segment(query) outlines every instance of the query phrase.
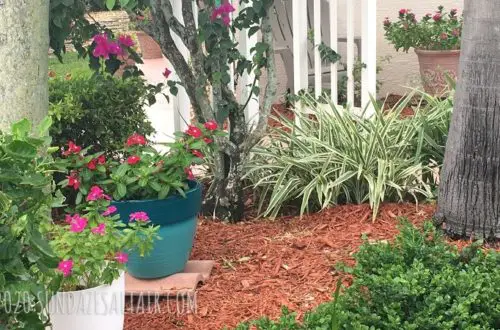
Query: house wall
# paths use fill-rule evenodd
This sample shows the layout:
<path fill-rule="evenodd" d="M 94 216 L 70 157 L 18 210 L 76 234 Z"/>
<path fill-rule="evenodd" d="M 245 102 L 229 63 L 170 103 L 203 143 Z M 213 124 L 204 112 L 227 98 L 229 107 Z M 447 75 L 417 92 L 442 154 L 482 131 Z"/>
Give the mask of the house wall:
<path fill-rule="evenodd" d="M 377 27 L 377 57 L 382 58 L 390 56 L 390 62 L 382 61 L 381 65 L 382 70 L 377 77 L 382 83 L 381 89 L 378 96 L 382 97 L 389 93 L 404 93 L 407 87 L 415 87 L 420 85 L 420 81 L 417 56 L 411 49 L 408 53 L 397 52 L 392 45 L 385 40 L 382 22 L 387 16 L 394 21 L 397 17 L 399 9 L 404 8 L 410 8 L 416 14 L 418 19 L 427 13 L 435 11 L 441 3 L 448 10 L 452 8 L 458 8 L 460 14 L 463 7 L 463 0 L 415 0 L 411 1 L 405 0 L 377 0 L 377 21 L 379 24 Z M 356 10 L 355 22 L 355 35 L 361 35 L 361 16 L 359 10 L 361 4 L 361 0 L 339 0 L 339 36 L 346 36 L 345 1 L 354 1 Z M 277 95 L 281 96 L 285 95 L 288 78 L 281 58 L 277 55 L 276 59 L 277 65 L 278 87 Z M 345 56 L 345 45 L 340 44 L 339 51 L 344 58 Z"/>

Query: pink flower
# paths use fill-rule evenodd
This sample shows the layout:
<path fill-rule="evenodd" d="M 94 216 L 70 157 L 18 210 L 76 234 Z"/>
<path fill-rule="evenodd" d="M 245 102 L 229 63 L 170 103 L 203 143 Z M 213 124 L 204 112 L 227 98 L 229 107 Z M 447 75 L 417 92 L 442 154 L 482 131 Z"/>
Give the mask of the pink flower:
<path fill-rule="evenodd" d="M 447 40 L 448 38 L 448 34 L 446 32 L 442 32 L 440 35 L 441 40 Z"/>
<path fill-rule="evenodd" d="M 91 231 L 94 234 L 103 236 L 104 235 L 105 235 L 106 224 L 105 223 L 101 223 L 96 227 L 92 228 Z"/>
<path fill-rule="evenodd" d="M 67 156 L 71 154 L 76 154 L 80 153 L 81 149 L 81 147 L 77 145 L 72 141 L 68 141 L 68 146 L 67 150 L 65 150 L 62 154 L 65 156 Z"/>
<path fill-rule="evenodd" d="M 59 262 L 58 266 L 58 270 L 62 272 L 64 277 L 68 277 L 71 273 L 73 266 L 73 262 L 70 258 L 69 260 L 63 260 Z"/>
<path fill-rule="evenodd" d="M 108 195 L 104 194 L 104 191 L 98 186 L 92 186 L 86 198 L 87 201 L 96 201 L 102 199 L 111 200 L 111 199 Z"/>
<path fill-rule="evenodd" d="M 226 0 L 225 2 L 218 7 L 214 8 L 212 12 L 211 19 L 212 22 L 219 18 L 222 18 L 223 23 L 225 26 L 229 26 L 230 22 L 230 18 L 229 14 L 234 11 L 235 11 L 235 8 Z"/>
<path fill-rule="evenodd" d="M 106 157 L 103 155 L 99 156 L 97 159 L 97 163 L 100 165 L 104 165 L 106 162 Z"/>
<path fill-rule="evenodd" d="M 193 150 L 191 151 L 193 155 L 199 158 L 203 159 L 204 157 L 204 155 L 198 150 Z"/>
<path fill-rule="evenodd" d="M 118 39 L 120 44 L 126 47 L 133 47 L 135 44 L 131 36 L 129 35 L 120 35 Z"/>
<path fill-rule="evenodd" d="M 163 76 L 168 79 L 168 78 L 172 72 L 172 71 L 167 68 L 166 67 L 163 73 Z"/>
<path fill-rule="evenodd" d="M 102 216 L 108 216 L 116 212 L 117 210 L 116 206 L 112 205 L 108 207 L 102 214 Z"/>
<path fill-rule="evenodd" d="M 218 123 L 213 120 L 211 120 L 204 123 L 204 127 L 209 130 L 212 131 L 217 129 L 218 127 Z"/>
<path fill-rule="evenodd" d="M 117 252 L 115 255 L 115 259 L 118 262 L 122 264 L 124 264 L 128 262 L 128 254 L 123 252 Z"/>
<path fill-rule="evenodd" d="M 195 138 L 197 138 L 201 137 L 202 133 L 202 132 L 198 127 L 191 125 L 189 125 L 188 128 L 185 133 Z"/>
<path fill-rule="evenodd" d="M 142 212 L 142 211 L 140 212 L 135 212 L 130 214 L 130 222 L 137 221 L 142 222 L 146 222 L 150 220 L 148 215 L 146 212 Z"/>
<path fill-rule="evenodd" d="M 139 134 L 135 133 L 128 138 L 126 143 L 128 147 L 135 145 L 144 145 L 146 144 L 146 140 L 144 136 L 143 136 Z"/>
<path fill-rule="evenodd" d="M 67 214 L 65 216 L 65 221 L 68 225 L 69 224 L 72 222 L 73 217 L 71 215 Z"/>
<path fill-rule="evenodd" d="M 441 20 L 441 15 L 439 12 L 437 13 L 433 16 L 433 20 L 436 21 L 436 22 Z"/>
<path fill-rule="evenodd" d="M 209 144 L 213 142 L 213 140 L 207 137 L 204 137 L 203 140 L 205 143 Z"/>
<path fill-rule="evenodd" d="M 138 163 L 141 159 L 139 156 L 133 155 L 134 156 L 129 156 L 127 159 L 127 163 L 130 165 L 134 165 Z"/>
<path fill-rule="evenodd" d="M 122 50 L 118 42 L 108 40 L 108 36 L 104 32 L 103 34 L 95 35 L 93 40 L 96 45 L 93 51 L 93 57 L 102 57 L 109 60 L 109 55 L 117 55 L 122 53 Z"/>
<path fill-rule="evenodd" d="M 79 233 L 83 231 L 86 227 L 88 223 L 88 220 L 85 218 L 81 217 L 77 214 L 75 214 L 72 218 L 70 224 L 70 231 L 72 232 Z"/>
<path fill-rule="evenodd" d="M 74 190 L 78 190 L 80 186 L 81 182 L 79 180 L 78 175 L 76 171 L 71 171 L 70 176 L 67 176 L 68 182 L 68 184 L 66 184 L 70 187 L 73 187 Z"/>
<path fill-rule="evenodd" d="M 401 15 L 401 16 L 407 13 L 408 11 L 409 10 L 402 8 L 404 9 L 400 9 L 399 11 L 399 15 Z"/>
<path fill-rule="evenodd" d="M 194 180 L 195 178 L 192 172 L 191 168 L 187 167 L 184 170 L 185 174 L 186 174 L 188 179 L 190 180 Z"/>
<path fill-rule="evenodd" d="M 93 170 L 95 170 L 97 166 L 97 160 L 95 159 L 93 159 L 86 165 L 88 169 Z"/>

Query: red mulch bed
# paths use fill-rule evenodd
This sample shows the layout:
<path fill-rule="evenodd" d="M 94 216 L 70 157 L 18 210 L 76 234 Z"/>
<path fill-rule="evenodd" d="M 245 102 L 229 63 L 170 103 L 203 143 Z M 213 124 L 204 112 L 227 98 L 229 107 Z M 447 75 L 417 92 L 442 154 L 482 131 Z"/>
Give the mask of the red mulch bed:
<path fill-rule="evenodd" d="M 317 214 L 305 216 L 301 219 L 294 217 L 285 217 L 273 222 L 262 220 L 233 225 L 205 220 L 200 221 L 191 259 L 212 259 L 217 262 L 210 278 L 197 292 L 197 313 L 176 315 L 175 301 L 161 301 L 159 313 L 127 313 L 125 329 L 131 330 L 150 329 L 180 329 L 213 330 L 221 329 L 225 326 L 233 327 L 240 322 L 266 315 L 274 318 L 278 316 L 283 305 L 297 312 L 300 317 L 320 303 L 330 300 L 338 277 L 342 275 L 345 284 L 349 284 L 350 278 L 335 271 L 333 266 L 338 262 L 353 263 L 352 255 L 362 242 L 362 233 L 374 240 L 391 239 L 397 232 L 398 216 L 407 216 L 415 225 L 430 217 L 435 209 L 433 205 L 395 204 L 386 204 L 381 207 L 377 222 L 371 223 L 371 211 L 367 205 L 348 205 L 331 208 Z"/>

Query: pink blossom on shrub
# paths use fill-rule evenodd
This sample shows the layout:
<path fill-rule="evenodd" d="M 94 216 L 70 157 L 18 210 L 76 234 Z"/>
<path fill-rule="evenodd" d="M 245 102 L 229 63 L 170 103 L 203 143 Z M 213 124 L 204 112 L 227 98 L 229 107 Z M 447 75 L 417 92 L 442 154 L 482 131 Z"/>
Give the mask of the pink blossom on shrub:
<path fill-rule="evenodd" d="M 144 145 L 146 144 L 146 140 L 144 136 L 136 133 L 135 133 L 128 138 L 126 143 L 128 147 L 135 145 Z"/>
<path fill-rule="evenodd" d="M 141 159 L 139 156 L 133 155 L 134 156 L 129 156 L 127 159 L 127 163 L 130 165 L 134 165 L 138 163 Z"/>
<path fill-rule="evenodd" d="M 229 26 L 230 22 L 230 18 L 229 14 L 235 11 L 235 8 L 226 0 L 224 3 L 217 7 L 212 11 L 211 20 L 212 22 L 216 20 L 218 18 L 222 18 L 223 23 L 225 26 Z"/>
<path fill-rule="evenodd" d="M 70 176 L 67 176 L 68 182 L 68 184 L 66 184 L 70 187 L 73 187 L 74 190 L 78 190 L 81 184 L 79 180 L 78 175 L 76 171 L 72 171 L 70 174 Z"/>
<path fill-rule="evenodd" d="M 123 252 L 117 252 L 115 255 L 115 259 L 118 262 L 122 264 L 124 264 L 128 262 L 128 254 Z"/>
<path fill-rule="evenodd" d="M 103 236 L 104 235 L 105 235 L 106 224 L 104 223 L 100 223 L 99 225 L 91 229 L 91 232 L 94 234 Z"/>
<path fill-rule="evenodd" d="M 81 217 L 77 214 L 75 214 L 72 218 L 70 224 L 70 231 L 72 232 L 79 233 L 83 231 L 86 227 L 88 223 L 88 219 Z"/>
<path fill-rule="evenodd" d="M 168 78 L 172 72 L 172 71 L 167 68 L 166 67 L 163 73 L 163 76 L 168 79 Z"/>
<path fill-rule="evenodd" d="M 111 199 L 108 195 L 104 194 L 104 191 L 98 186 L 92 186 L 87 196 L 86 200 L 89 201 L 96 201 L 102 199 L 111 200 Z"/>
<path fill-rule="evenodd" d="M 212 130 L 216 130 L 218 127 L 218 125 L 216 121 L 212 120 L 205 122 L 204 125 L 205 128 L 212 131 Z"/>
<path fill-rule="evenodd" d="M 112 205 L 108 207 L 102 214 L 104 216 L 108 216 L 116 212 L 117 210 L 116 206 Z"/>
<path fill-rule="evenodd" d="M 198 128 L 198 127 L 191 125 L 189 125 L 188 128 L 185 133 L 195 138 L 197 138 L 201 137 L 202 133 L 201 129 Z"/>
<path fill-rule="evenodd" d="M 94 36 L 93 40 L 96 45 L 92 53 L 94 57 L 101 57 L 105 59 L 109 59 L 109 55 L 117 55 L 122 53 L 122 50 L 118 42 L 108 40 L 108 36 L 104 33 L 100 34 Z"/>
<path fill-rule="evenodd" d="M 130 214 L 130 221 L 133 222 L 133 221 L 146 222 L 150 220 L 148 214 L 145 212 L 141 211 L 139 212 L 135 212 Z"/>
<path fill-rule="evenodd" d="M 81 149 L 81 147 L 77 145 L 72 141 L 68 141 L 68 147 L 62 154 L 65 156 L 67 156 L 71 154 L 76 154 L 80 153 Z"/>
<path fill-rule="evenodd" d="M 64 277 L 68 277 L 71 273 L 73 266 L 73 262 L 70 258 L 69 260 L 63 260 L 59 262 L 58 266 L 58 270 L 62 272 Z"/>
<path fill-rule="evenodd" d="M 441 20 L 441 13 L 437 12 L 439 13 L 437 13 L 433 16 L 433 20 L 436 21 L 436 22 Z"/>

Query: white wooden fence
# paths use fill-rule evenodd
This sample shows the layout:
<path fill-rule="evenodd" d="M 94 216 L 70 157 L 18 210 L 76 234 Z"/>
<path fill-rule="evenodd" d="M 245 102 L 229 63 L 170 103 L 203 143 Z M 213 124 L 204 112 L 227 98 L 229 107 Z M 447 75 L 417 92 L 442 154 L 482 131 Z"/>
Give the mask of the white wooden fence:
<path fill-rule="evenodd" d="M 323 80 L 324 65 L 321 61 L 318 45 L 323 42 L 330 46 L 333 50 L 338 51 L 338 39 L 346 40 L 346 53 L 343 59 L 346 63 L 347 69 L 347 103 L 352 106 L 354 102 L 354 81 L 353 72 L 355 61 L 355 31 L 361 31 L 361 61 L 365 66 L 362 71 L 361 88 L 361 108 L 368 107 L 367 115 L 371 115 L 370 96 L 376 96 L 376 55 L 377 7 L 376 0 L 274 0 L 279 1 L 292 8 L 291 26 L 293 39 L 293 71 L 294 92 L 309 88 L 309 78 L 313 74 L 315 92 L 318 97 L 324 87 Z M 174 98 L 175 130 L 184 129 L 185 124 L 182 118 L 188 120 L 190 116 L 190 105 L 186 92 L 180 88 L 179 95 Z M 249 38 L 246 30 L 235 36 L 238 40 L 240 52 L 248 58 L 252 57 L 250 50 L 258 40 L 256 34 Z M 250 92 L 250 86 L 254 78 L 252 73 L 239 78 L 237 92 L 243 105 Z M 332 102 L 337 105 L 338 86 L 337 77 L 338 63 L 330 64 L 330 85 Z M 249 125 L 253 125 L 258 120 L 259 98 L 253 98 L 245 110 Z M 314 65 L 311 69 L 308 51 L 311 45 L 308 36 L 308 31 L 312 27 L 314 38 Z M 177 0 L 171 0 L 177 18 L 182 22 L 181 1 Z M 179 38 L 175 36 L 174 41 L 189 61 L 187 50 L 182 44 Z M 329 40 L 322 40 L 322 30 L 329 29 Z M 313 8 L 312 18 L 313 24 L 308 20 L 308 8 Z M 339 24 L 339 18 L 344 18 L 344 22 L 345 28 Z M 239 0 L 231 0 L 234 6 L 238 6 Z M 355 13 L 360 13 L 357 20 Z M 231 81 L 231 89 L 235 85 Z"/>

